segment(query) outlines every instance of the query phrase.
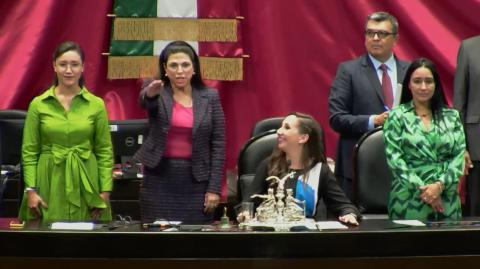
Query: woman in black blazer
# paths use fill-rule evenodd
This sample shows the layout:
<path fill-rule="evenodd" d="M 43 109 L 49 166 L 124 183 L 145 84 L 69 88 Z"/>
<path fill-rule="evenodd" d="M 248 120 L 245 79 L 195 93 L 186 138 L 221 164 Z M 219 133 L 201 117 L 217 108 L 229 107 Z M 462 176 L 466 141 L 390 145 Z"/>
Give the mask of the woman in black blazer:
<path fill-rule="evenodd" d="M 268 185 L 265 179 L 269 176 L 277 176 L 282 179 L 286 174 L 291 174 L 284 183 L 284 189 L 292 189 L 294 197 L 298 200 L 305 201 L 306 216 L 318 220 L 320 201 L 323 197 L 328 210 L 335 214 L 341 222 L 358 225 L 359 212 L 342 191 L 327 164 L 324 152 L 323 134 L 320 126 L 312 116 L 300 113 L 292 113 L 284 118 L 281 127 L 277 130 L 278 138 L 277 146 L 270 157 L 262 162 L 258 168 L 254 179 L 247 193 L 260 194 L 267 193 Z M 245 196 L 244 201 L 254 201 L 257 205 L 260 201 Z M 241 220 L 242 216 L 237 219 Z"/>
<path fill-rule="evenodd" d="M 224 115 L 220 100 L 217 91 L 206 87 L 201 78 L 199 57 L 191 46 L 183 41 L 173 41 L 162 52 L 159 59 L 160 79 L 146 82 L 139 98 L 141 106 L 147 110 L 150 127 L 148 138 L 133 158 L 144 164 L 144 178 L 140 191 L 141 218 L 143 222 L 150 222 L 159 219 L 195 224 L 208 223 L 213 220 L 213 213 L 220 200 L 221 184 L 225 159 L 225 146 Z"/>

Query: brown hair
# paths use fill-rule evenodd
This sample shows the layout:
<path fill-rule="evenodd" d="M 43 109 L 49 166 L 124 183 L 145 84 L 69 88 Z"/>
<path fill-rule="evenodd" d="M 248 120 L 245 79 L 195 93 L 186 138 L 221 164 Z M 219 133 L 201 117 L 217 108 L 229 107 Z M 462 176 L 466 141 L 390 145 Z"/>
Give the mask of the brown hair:
<path fill-rule="evenodd" d="M 306 169 L 319 162 L 326 163 L 326 159 L 324 153 L 325 148 L 324 145 L 324 137 L 322 129 L 319 123 L 310 115 L 297 112 L 291 112 L 286 117 L 292 115 L 296 116 L 299 121 L 299 132 L 302 134 L 308 134 L 310 139 L 304 144 L 302 152 L 302 164 Z M 268 175 L 283 176 L 288 172 L 290 164 L 287 161 L 285 152 L 276 147 L 271 155 L 268 167 Z"/>
<path fill-rule="evenodd" d="M 77 52 L 80 56 L 83 65 L 85 58 L 85 56 L 83 51 L 80 46 L 76 43 L 71 41 L 68 41 L 61 43 L 56 49 L 53 54 L 52 58 L 54 63 L 60 56 L 69 51 L 73 51 Z M 79 86 L 83 88 L 84 82 L 84 77 L 83 72 L 79 80 Z M 56 74 L 55 75 L 53 83 L 56 86 L 58 86 L 58 78 Z"/>

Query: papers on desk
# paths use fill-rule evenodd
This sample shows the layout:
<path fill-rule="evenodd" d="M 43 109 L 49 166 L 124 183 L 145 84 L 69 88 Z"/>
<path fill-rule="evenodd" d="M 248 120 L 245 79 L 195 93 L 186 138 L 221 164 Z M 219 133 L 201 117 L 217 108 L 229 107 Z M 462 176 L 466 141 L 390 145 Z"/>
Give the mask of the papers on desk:
<path fill-rule="evenodd" d="M 316 222 L 316 225 L 319 230 L 336 229 L 347 229 L 349 228 L 345 225 L 337 221 L 319 221 L 321 222 Z"/>
<path fill-rule="evenodd" d="M 403 225 L 416 226 L 426 226 L 426 224 L 418 220 L 393 220 L 394 223 Z"/>
<path fill-rule="evenodd" d="M 55 222 L 51 224 L 51 229 L 54 230 L 93 230 L 95 226 L 94 223 L 88 222 Z"/>
<path fill-rule="evenodd" d="M 300 221 L 290 222 L 260 222 L 255 219 L 240 224 L 239 227 L 244 228 L 249 228 L 255 231 L 264 231 L 268 232 L 273 231 L 278 231 L 282 232 L 289 231 L 300 231 L 315 230 L 319 230 L 314 220 L 310 218 L 305 219 Z"/>
<path fill-rule="evenodd" d="M 157 220 L 152 223 L 156 225 L 161 225 L 165 226 L 169 225 L 173 226 L 177 226 L 181 224 L 183 222 L 179 221 L 173 221 L 161 220 Z"/>
<path fill-rule="evenodd" d="M 304 226 L 309 230 L 317 230 L 318 228 L 315 222 L 313 222 L 313 218 L 312 220 L 311 218 L 312 221 L 308 221 L 309 220 L 311 219 L 308 219 L 307 219 L 308 220 L 303 223 L 305 224 L 302 226 Z"/>

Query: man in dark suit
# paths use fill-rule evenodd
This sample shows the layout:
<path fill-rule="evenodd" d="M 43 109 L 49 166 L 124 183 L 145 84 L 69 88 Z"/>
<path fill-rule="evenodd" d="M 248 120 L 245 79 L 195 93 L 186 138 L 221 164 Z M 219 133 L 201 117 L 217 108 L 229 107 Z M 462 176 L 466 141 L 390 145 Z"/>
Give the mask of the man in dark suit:
<path fill-rule="evenodd" d="M 365 26 L 365 44 L 367 53 L 355 59 L 340 64 L 335 78 L 332 84 L 329 98 L 330 126 L 341 135 L 337 147 L 335 174 L 339 180 L 343 182 L 343 187 L 348 197 L 352 197 L 352 180 L 353 176 L 352 161 L 353 149 L 361 135 L 378 126 L 382 126 L 388 115 L 388 111 L 393 105 L 398 104 L 400 97 L 401 85 L 408 63 L 397 59 L 393 53 L 393 48 L 398 39 L 398 23 L 395 17 L 385 12 L 376 12 L 368 15 Z"/>
<path fill-rule="evenodd" d="M 467 180 L 466 207 L 463 215 L 480 216 L 480 36 L 476 36 L 465 40 L 461 43 L 458 53 L 454 87 L 454 107 L 459 111 L 464 127 L 467 143 L 467 151 L 465 155 L 467 170 Z"/>

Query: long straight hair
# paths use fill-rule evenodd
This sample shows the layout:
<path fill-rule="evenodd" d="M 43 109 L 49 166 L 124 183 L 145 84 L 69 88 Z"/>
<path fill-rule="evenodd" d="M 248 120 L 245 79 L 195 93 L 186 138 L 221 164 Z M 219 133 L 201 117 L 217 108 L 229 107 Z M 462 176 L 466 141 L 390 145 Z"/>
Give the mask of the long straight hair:
<path fill-rule="evenodd" d="M 414 98 L 409 88 L 410 82 L 413 72 L 419 68 L 423 67 L 429 69 L 433 76 L 435 87 L 433 95 L 430 101 L 430 108 L 432 112 L 432 117 L 437 121 L 443 119 L 442 112 L 442 108 L 446 107 L 447 103 L 443 91 L 439 75 L 434 64 L 431 60 L 424 58 L 418 58 L 411 63 L 406 72 L 403 82 L 403 87 L 406 88 L 402 91 L 400 103 L 402 104 L 410 102 Z"/>

